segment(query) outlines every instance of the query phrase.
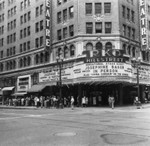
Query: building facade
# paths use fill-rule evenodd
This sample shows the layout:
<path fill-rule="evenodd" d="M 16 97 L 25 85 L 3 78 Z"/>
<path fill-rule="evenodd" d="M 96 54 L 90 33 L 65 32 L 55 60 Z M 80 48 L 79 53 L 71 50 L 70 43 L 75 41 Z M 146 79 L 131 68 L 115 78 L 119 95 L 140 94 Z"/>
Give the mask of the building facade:
<path fill-rule="evenodd" d="M 59 69 L 59 63 L 61 63 L 62 96 L 64 97 L 74 95 L 75 99 L 79 96 L 80 98 L 86 95 L 89 99 L 89 104 L 92 105 L 107 104 L 109 95 L 114 94 L 117 104 L 129 103 L 133 102 L 132 92 L 136 91 L 137 78 L 136 67 L 134 67 L 132 59 L 140 57 L 142 58 L 139 69 L 139 74 L 140 94 L 142 98 L 144 95 L 144 87 L 150 83 L 149 72 L 149 27 L 149 20 L 146 24 L 142 24 L 144 16 L 148 21 L 149 19 L 149 6 L 150 8 L 149 2 L 142 0 L 100 0 L 42 0 L 10 0 L 6 1 L 2 0 L 0 2 L 0 77 L 0 86 L 5 92 L 5 87 L 13 87 L 14 91 L 17 95 L 29 92 L 41 92 L 43 87 L 47 87 L 46 95 L 58 95 Z M 146 15 L 140 15 L 143 11 L 145 9 Z M 145 37 L 147 43 L 143 39 L 143 46 L 141 40 Z M 143 29 L 147 32 L 145 36 Z M 37 91 L 35 91 L 34 87 L 37 87 Z M 146 49 L 144 49 L 146 43 L 147 45 Z M 61 62 L 57 62 L 59 58 Z"/>

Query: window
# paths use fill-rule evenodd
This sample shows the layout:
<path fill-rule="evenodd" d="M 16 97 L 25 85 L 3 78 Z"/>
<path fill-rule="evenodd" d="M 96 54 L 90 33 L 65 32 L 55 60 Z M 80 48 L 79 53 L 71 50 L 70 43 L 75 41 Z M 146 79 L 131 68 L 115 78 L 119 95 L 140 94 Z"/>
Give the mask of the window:
<path fill-rule="evenodd" d="M 21 2 L 20 5 L 20 9 L 23 10 L 23 2 Z"/>
<path fill-rule="evenodd" d="M 35 25 L 35 32 L 38 32 L 39 30 L 39 23 L 38 21 Z"/>
<path fill-rule="evenodd" d="M 69 34 L 70 36 L 74 36 L 74 26 L 72 25 L 70 26 L 69 27 Z"/>
<path fill-rule="evenodd" d="M 28 31 L 28 37 L 30 34 L 30 27 L 29 25 L 27 29 Z"/>
<path fill-rule="evenodd" d="M 66 9 L 64 10 L 63 11 L 63 21 L 67 21 L 67 9 Z"/>
<path fill-rule="evenodd" d="M 111 13 L 111 3 L 104 3 L 104 13 Z"/>
<path fill-rule="evenodd" d="M 63 39 L 61 37 L 61 29 L 57 31 L 57 39 L 59 40 Z"/>
<path fill-rule="evenodd" d="M 41 36 L 40 39 L 40 46 L 43 46 L 43 36 Z"/>
<path fill-rule="evenodd" d="M 69 8 L 69 18 L 73 18 L 74 16 L 74 7 L 72 6 L 70 7 Z"/>
<path fill-rule="evenodd" d="M 40 15 L 44 14 L 43 13 L 43 5 L 44 4 L 40 5 Z"/>
<path fill-rule="evenodd" d="M 23 37 L 23 30 L 20 30 L 20 39 L 24 38 Z"/>
<path fill-rule="evenodd" d="M 20 54 L 23 50 L 23 46 L 24 45 L 20 44 Z"/>
<path fill-rule="evenodd" d="M 14 28 L 16 28 L 16 18 L 14 21 Z"/>
<path fill-rule="evenodd" d="M 91 43 L 87 43 L 86 46 L 86 50 L 89 51 L 93 50 L 93 44 Z"/>
<path fill-rule="evenodd" d="M 17 41 L 16 40 L 16 33 L 14 33 L 13 36 L 13 42 Z"/>
<path fill-rule="evenodd" d="M 21 16 L 20 19 L 20 24 L 23 24 L 23 16 Z"/>
<path fill-rule="evenodd" d="M 28 22 L 27 21 L 27 14 L 24 14 L 24 23 Z"/>
<path fill-rule="evenodd" d="M 26 34 L 26 28 L 24 28 L 24 37 L 28 36 Z"/>
<path fill-rule="evenodd" d="M 131 29 L 129 26 L 127 28 L 128 34 L 129 39 L 131 36 Z"/>
<path fill-rule="evenodd" d="M 130 10 L 131 9 L 127 8 L 127 19 L 130 20 Z"/>
<path fill-rule="evenodd" d="M 31 12 L 29 10 L 28 15 L 28 21 L 30 21 L 31 17 Z"/>
<path fill-rule="evenodd" d="M 67 38 L 67 27 L 63 28 L 63 37 L 64 39 Z"/>
<path fill-rule="evenodd" d="M 126 26 L 127 25 L 123 24 L 123 36 L 126 36 Z"/>
<path fill-rule="evenodd" d="M 112 25 L 112 23 L 110 22 L 105 22 L 105 33 L 111 33 Z"/>
<path fill-rule="evenodd" d="M 24 51 L 26 51 L 26 42 L 24 42 L 23 47 L 24 47 Z"/>
<path fill-rule="evenodd" d="M 125 6 L 122 6 L 122 17 L 125 18 Z"/>
<path fill-rule="evenodd" d="M 69 51 L 67 46 L 65 46 L 64 49 L 64 58 L 67 58 L 68 56 Z"/>
<path fill-rule="evenodd" d="M 96 22 L 95 25 L 95 33 L 102 33 L 102 22 Z"/>
<path fill-rule="evenodd" d="M 95 3 L 95 14 L 101 14 L 102 8 L 101 3 Z"/>
<path fill-rule="evenodd" d="M 28 41 L 27 44 L 27 49 L 30 50 L 30 41 Z"/>
<path fill-rule="evenodd" d="M 71 45 L 70 48 L 70 55 L 71 57 L 75 55 L 75 49 L 74 45 Z"/>
<path fill-rule="evenodd" d="M 135 16 L 135 12 L 133 11 L 131 11 L 131 21 L 134 22 Z"/>
<path fill-rule="evenodd" d="M 112 49 L 112 44 L 109 42 L 107 42 L 105 46 L 105 49 L 108 50 Z"/>
<path fill-rule="evenodd" d="M 35 47 L 38 48 L 39 46 L 39 38 L 36 38 L 35 41 Z"/>
<path fill-rule="evenodd" d="M 132 39 L 135 39 L 135 29 L 133 27 L 132 32 Z"/>
<path fill-rule="evenodd" d="M 61 12 L 58 12 L 57 15 L 57 23 L 61 23 Z"/>
<path fill-rule="evenodd" d="M 86 33 L 88 34 L 92 34 L 93 32 L 93 23 L 91 22 L 87 22 L 86 25 Z"/>
<path fill-rule="evenodd" d="M 44 26 L 43 28 L 43 20 L 41 20 L 40 23 L 40 31 L 43 30 Z"/>
<path fill-rule="evenodd" d="M 58 6 L 61 5 L 61 1 L 63 0 L 57 0 L 57 4 Z"/>
<path fill-rule="evenodd" d="M 39 15 L 39 7 L 36 7 L 36 13 L 35 14 L 37 18 Z"/>
<path fill-rule="evenodd" d="M 92 14 L 92 3 L 86 3 L 85 9 L 85 13 L 88 15 L 88 14 Z"/>

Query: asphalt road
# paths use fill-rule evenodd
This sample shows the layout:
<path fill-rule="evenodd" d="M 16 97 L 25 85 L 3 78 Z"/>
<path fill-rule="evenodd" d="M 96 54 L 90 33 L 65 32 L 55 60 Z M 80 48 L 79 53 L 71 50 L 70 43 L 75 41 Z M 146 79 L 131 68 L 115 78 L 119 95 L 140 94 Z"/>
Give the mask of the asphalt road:
<path fill-rule="evenodd" d="M 113 110 L 108 108 L 76 108 L 72 111 L 69 107 L 64 109 L 29 109 L 31 110 L 23 109 L 0 109 L 0 146 L 123 146 L 150 146 L 150 108 L 140 109 L 117 109 L 117 108 Z"/>

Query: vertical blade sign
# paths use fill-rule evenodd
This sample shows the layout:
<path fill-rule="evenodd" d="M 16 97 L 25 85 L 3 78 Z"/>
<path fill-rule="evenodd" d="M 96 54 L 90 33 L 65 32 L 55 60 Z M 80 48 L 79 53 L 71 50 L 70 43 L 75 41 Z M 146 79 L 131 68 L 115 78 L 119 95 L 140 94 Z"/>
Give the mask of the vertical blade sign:
<path fill-rule="evenodd" d="M 141 33 L 141 48 L 143 51 L 147 49 L 147 25 L 146 10 L 146 0 L 140 0 L 140 19 Z"/>
<path fill-rule="evenodd" d="M 46 0 L 46 5 L 45 3 L 46 8 L 45 15 L 46 19 L 44 20 L 46 20 L 45 25 L 45 49 L 46 51 L 50 51 L 51 47 L 51 0 Z"/>

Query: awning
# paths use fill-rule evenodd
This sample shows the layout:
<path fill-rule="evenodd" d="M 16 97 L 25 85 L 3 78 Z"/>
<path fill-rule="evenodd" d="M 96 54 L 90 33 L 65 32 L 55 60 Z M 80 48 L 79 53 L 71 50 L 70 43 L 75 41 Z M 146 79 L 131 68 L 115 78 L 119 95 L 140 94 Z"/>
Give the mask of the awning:
<path fill-rule="evenodd" d="M 14 86 L 10 87 L 5 87 L 1 90 L 4 91 L 12 91 L 14 88 Z"/>
<path fill-rule="evenodd" d="M 26 92 L 33 93 L 41 92 L 47 85 L 34 85 Z"/>
<path fill-rule="evenodd" d="M 17 92 L 11 95 L 14 96 L 23 96 L 28 93 L 26 92 Z"/>

